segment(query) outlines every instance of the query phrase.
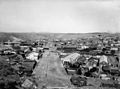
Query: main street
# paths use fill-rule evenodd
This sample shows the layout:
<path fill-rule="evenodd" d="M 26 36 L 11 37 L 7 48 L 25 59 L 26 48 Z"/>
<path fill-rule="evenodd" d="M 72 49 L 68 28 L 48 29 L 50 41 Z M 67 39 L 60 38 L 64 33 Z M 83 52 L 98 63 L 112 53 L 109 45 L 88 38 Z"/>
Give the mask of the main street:
<path fill-rule="evenodd" d="M 49 49 L 51 50 L 46 50 L 44 53 L 42 58 L 40 59 L 38 64 L 34 71 L 35 76 L 39 79 L 38 88 L 39 89 L 41 89 L 42 86 L 51 87 L 63 87 L 70 86 L 69 77 L 66 73 L 61 63 L 61 61 L 58 54 L 56 53 L 58 52 L 54 52 L 52 51 L 51 53 L 52 48 Z"/>

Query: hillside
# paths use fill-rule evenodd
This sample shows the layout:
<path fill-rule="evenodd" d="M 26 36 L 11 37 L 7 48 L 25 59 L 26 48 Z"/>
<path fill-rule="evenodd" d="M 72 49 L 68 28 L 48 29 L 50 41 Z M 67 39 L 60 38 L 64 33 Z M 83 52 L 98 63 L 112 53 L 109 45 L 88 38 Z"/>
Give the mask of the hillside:
<path fill-rule="evenodd" d="M 114 34 L 104 33 L 2 33 L 4 32 L 0 33 L 0 42 L 5 41 L 11 40 L 9 41 L 18 40 L 29 40 L 33 41 L 41 39 L 56 39 L 54 38 L 61 39 L 73 39 L 82 38 L 86 38 L 94 36 L 101 35 L 101 34 L 104 35 L 110 35 L 114 36 L 119 35 L 120 37 L 120 34 L 118 33 Z"/>

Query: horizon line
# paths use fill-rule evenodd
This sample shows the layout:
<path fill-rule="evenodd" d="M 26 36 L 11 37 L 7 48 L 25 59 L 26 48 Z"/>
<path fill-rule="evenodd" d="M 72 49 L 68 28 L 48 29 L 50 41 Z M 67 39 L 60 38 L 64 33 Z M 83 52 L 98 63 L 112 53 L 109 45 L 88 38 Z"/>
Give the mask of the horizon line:
<path fill-rule="evenodd" d="M 84 33 L 80 32 L 82 33 L 78 32 L 80 33 L 72 32 L 73 33 L 69 32 L 2 32 L 4 31 L 0 32 L 1 33 L 43 33 L 48 34 L 46 33 L 53 34 L 87 34 L 92 33 L 90 34 L 95 33 L 109 33 L 113 34 L 120 33 L 120 32 L 86 32 Z"/>

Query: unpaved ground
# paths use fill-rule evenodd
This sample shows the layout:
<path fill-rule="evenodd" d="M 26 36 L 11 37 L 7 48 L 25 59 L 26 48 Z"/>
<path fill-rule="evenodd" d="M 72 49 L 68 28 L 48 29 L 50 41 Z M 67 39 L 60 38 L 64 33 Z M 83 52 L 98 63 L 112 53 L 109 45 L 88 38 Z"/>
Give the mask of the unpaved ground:
<path fill-rule="evenodd" d="M 39 80 L 39 84 L 38 82 L 39 88 L 40 89 L 41 89 L 42 86 L 53 87 L 61 87 L 70 86 L 71 84 L 69 80 L 70 78 L 66 73 L 63 67 L 62 65 L 61 67 L 61 61 L 58 56 L 57 53 L 53 52 L 55 53 L 48 51 L 50 50 L 44 52 L 46 53 L 43 54 L 43 58 L 41 59 L 40 60 L 37 67 L 36 67 L 34 71 L 35 77 L 36 75 Z"/>

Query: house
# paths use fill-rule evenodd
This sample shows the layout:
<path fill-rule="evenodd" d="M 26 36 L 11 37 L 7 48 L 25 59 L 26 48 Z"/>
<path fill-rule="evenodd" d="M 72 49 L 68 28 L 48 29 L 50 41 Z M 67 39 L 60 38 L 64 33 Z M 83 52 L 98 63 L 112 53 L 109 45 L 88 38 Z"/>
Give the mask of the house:
<path fill-rule="evenodd" d="M 5 42 L 2 44 L 9 46 L 20 46 L 20 43 L 22 42 L 13 42 L 7 41 L 9 42 Z"/>
<path fill-rule="evenodd" d="M 111 50 L 113 50 L 118 51 L 118 47 L 112 47 Z"/>
<path fill-rule="evenodd" d="M 107 56 L 103 55 L 104 56 L 101 56 L 99 60 L 99 64 L 101 64 L 108 63 L 108 59 Z"/>
<path fill-rule="evenodd" d="M 118 61 L 116 56 L 108 56 L 108 61 L 109 65 L 111 65 L 113 67 L 118 67 L 119 61 Z"/>
<path fill-rule="evenodd" d="M 0 45 L 0 51 L 7 50 L 13 50 L 13 48 L 8 46 L 2 45 Z"/>
<path fill-rule="evenodd" d="M 27 60 L 22 63 L 22 67 L 24 67 L 24 70 L 23 68 L 24 72 L 32 72 L 36 65 L 36 61 L 32 60 Z"/>
<path fill-rule="evenodd" d="M 30 52 L 26 58 L 30 60 L 34 60 L 38 62 L 38 57 L 39 53 L 33 52 L 31 52 L 31 54 Z"/>
<path fill-rule="evenodd" d="M 77 46 L 65 45 L 67 46 L 62 46 L 57 48 L 57 50 L 64 50 L 62 51 L 68 53 L 72 52 L 77 51 Z"/>
<path fill-rule="evenodd" d="M 22 87 L 27 88 L 28 88 L 32 87 L 33 83 L 34 82 L 32 82 L 28 79 L 27 79 L 23 82 Z"/>
<path fill-rule="evenodd" d="M 78 64 L 79 62 L 80 64 L 85 62 L 87 58 L 84 56 L 80 56 L 77 60 Z"/>
<path fill-rule="evenodd" d="M 64 62 L 68 62 L 73 63 L 77 61 L 77 60 L 80 56 L 81 55 L 77 53 L 73 53 L 71 54 L 66 57 L 61 59 L 63 62 L 64 64 Z"/>

